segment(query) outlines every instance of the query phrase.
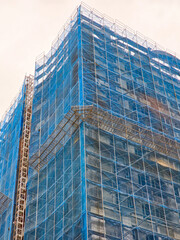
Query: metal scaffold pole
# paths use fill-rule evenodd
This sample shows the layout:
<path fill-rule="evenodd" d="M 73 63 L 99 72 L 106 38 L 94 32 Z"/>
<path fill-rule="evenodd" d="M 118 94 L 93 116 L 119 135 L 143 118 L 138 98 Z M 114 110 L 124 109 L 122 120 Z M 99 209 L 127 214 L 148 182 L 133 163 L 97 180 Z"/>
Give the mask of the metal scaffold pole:
<path fill-rule="evenodd" d="M 17 179 L 16 200 L 16 204 L 14 218 L 14 223 L 13 240 L 22 240 L 24 237 L 25 214 L 26 206 L 26 186 L 28 178 L 29 158 L 29 151 L 30 137 L 31 129 L 32 107 L 33 95 L 34 83 L 34 79 L 32 75 L 31 75 L 27 77 L 26 78 L 26 85 L 25 100 L 23 118 L 23 123 L 22 136 L 20 140 L 19 168 L 18 171 Z"/>

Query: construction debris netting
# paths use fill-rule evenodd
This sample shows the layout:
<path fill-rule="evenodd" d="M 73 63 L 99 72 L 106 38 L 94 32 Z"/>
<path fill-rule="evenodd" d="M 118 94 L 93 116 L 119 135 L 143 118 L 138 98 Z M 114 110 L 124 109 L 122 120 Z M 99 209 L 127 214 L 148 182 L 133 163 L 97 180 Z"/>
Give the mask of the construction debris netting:
<path fill-rule="evenodd" d="M 18 164 L 19 144 L 21 133 L 22 122 L 23 112 L 24 90 L 24 84 L 22 89 L 14 102 L 4 117 L 0 124 L 0 183 L 0 200 L 1 198 L 0 205 L 0 239 L 10 239 L 12 229 L 13 217 L 14 202 L 16 185 L 16 176 Z"/>
<path fill-rule="evenodd" d="M 121 24 L 116 24 L 92 10 L 81 6 L 65 27 L 64 32 L 58 37 L 49 53 L 36 62 L 35 85 L 30 153 L 30 162 L 33 170 L 28 185 L 28 196 L 26 216 L 26 226 L 25 239 L 80 239 L 180 239 L 180 234 L 179 212 L 180 208 L 179 148 L 180 132 L 180 114 L 179 110 L 180 96 L 179 80 L 180 76 L 180 60 L 170 54 L 163 51 L 154 43 L 140 37 Z M 80 113 L 80 119 L 76 120 L 72 112 L 73 106 L 82 107 L 94 106 L 98 114 Z"/>
<path fill-rule="evenodd" d="M 149 239 L 155 240 L 180 239 L 180 99 L 180 60 L 172 54 L 166 52 L 154 43 L 135 33 L 120 23 L 112 21 L 82 4 L 73 15 L 53 45 L 50 52 L 39 59 L 36 63 L 30 151 L 30 161 L 29 177 L 27 189 L 27 202 L 25 226 L 25 240 L 36 239 L 111 239 L 136 240 Z M 15 127 L 9 147 L 14 145 L 20 133 L 20 126 L 17 113 L 14 121 L 9 120 Z M 7 235 L 8 224 L 4 223 L 0 237 Z M 13 199 L 4 189 L 9 189 L 5 180 L 1 192 Z M 12 150 L 9 159 L 15 154 L 16 165 L 18 149 Z M 20 114 L 22 105 L 19 99 L 19 105 L 16 109 Z M 2 166 L 1 177 L 1 183 L 3 174 L 6 170 Z M 2 163 L 8 165 L 9 161 Z"/>

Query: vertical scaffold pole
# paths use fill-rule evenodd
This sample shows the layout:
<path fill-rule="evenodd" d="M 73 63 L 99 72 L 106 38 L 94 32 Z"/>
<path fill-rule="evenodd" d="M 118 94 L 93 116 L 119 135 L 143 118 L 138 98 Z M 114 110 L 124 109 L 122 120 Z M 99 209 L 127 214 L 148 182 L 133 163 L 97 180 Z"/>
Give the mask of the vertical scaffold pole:
<path fill-rule="evenodd" d="M 27 196 L 26 191 L 26 187 L 28 178 L 29 158 L 29 151 L 30 137 L 31 129 L 32 107 L 33 98 L 34 82 L 34 77 L 31 75 L 27 77 L 26 76 L 25 83 L 26 88 L 25 93 L 25 100 L 23 116 L 23 120 L 22 135 L 20 140 L 19 159 L 19 166 L 17 178 L 16 200 L 16 204 L 14 218 L 14 223 L 13 240 L 23 240 L 24 236 L 25 215 L 26 207 L 26 198 Z"/>

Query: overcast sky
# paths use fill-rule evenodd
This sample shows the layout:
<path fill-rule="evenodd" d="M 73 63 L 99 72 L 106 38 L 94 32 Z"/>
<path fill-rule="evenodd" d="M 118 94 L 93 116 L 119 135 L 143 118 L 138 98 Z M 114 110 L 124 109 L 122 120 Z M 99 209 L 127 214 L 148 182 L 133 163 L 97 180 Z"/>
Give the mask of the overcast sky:
<path fill-rule="evenodd" d="M 16 96 L 23 82 L 25 74 L 34 74 L 35 58 L 44 51 L 47 52 L 50 50 L 51 44 L 66 21 L 81 1 L 77 0 L 0 0 L 0 87 L 0 118 L 9 106 L 14 97 Z M 135 30 L 152 39 L 164 47 L 173 51 L 180 55 L 180 0 L 84 0 L 85 3 L 103 13 L 122 22 Z"/>

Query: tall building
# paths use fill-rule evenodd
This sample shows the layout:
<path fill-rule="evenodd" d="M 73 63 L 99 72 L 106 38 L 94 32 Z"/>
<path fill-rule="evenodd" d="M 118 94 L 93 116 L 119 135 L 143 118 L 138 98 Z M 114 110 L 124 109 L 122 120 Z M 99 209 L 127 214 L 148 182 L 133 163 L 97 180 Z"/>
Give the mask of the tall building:
<path fill-rule="evenodd" d="M 180 60 L 174 55 L 163 50 L 155 43 L 137 34 L 120 23 L 112 21 L 86 6 L 80 5 L 55 41 L 49 53 L 40 57 L 36 62 L 34 80 L 32 76 L 26 77 L 22 90 L 1 123 L 0 150 L 0 239 L 31 240 L 36 239 L 43 240 L 57 239 L 62 240 L 79 239 L 103 240 L 107 239 L 138 240 L 165 240 L 180 239 Z"/>

